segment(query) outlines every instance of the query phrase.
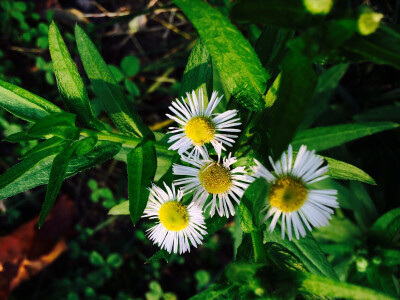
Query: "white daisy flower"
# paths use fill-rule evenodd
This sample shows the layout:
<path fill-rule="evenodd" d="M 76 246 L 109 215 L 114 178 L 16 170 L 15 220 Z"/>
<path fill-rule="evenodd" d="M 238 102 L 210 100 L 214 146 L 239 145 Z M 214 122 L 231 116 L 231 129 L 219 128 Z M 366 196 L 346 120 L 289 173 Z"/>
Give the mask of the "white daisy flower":
<path fill-rule="evenodd" d="M 255 159 L 256 166 L 251 167 L 256 177 L 264 177 L 271 185 L 269 193 L 269 202 L 265 208 L 268 212 L 264 219 L 265 222 L 269 217 L 274 216 L 268 229 L 272 233 L 281 215 L 281 226 L 282 240 L 285 236 L 285 227 L 290 241 L 292 238 L 292 226 L 296 237 L 299 240 L 299 233 L 303 237 L 307 234 L 303 224 L 311 231 L 311 226 L 318 227 L 328 225 L 331 216 L 334 212 L 333 208 L 338 207 L 337 196 L 337 191 L 332 189 L 310 189 L 308 185 L 327 178 L 328 165 L 321 167 L 324 161 L 323 158 L 315 154 L 315 151 L 307 151 L 306 146 L 302 145 L 294 160 L 293 150 L 289 144 L 288 153 L 284 152 L 280 160 L 274 163 L 270 156 L 269 159 L 275 172 L 270 172 Z"/>
<path fill-rule="evenodd" d="M 170 189 L 164 182 L 165 191 L 154 184 L 150 189 L 150 196 L 146 208 L 142 217 L 148 217 L 151 219 L 158 219 L 158 224 L 147 230 L 147 237 L 156 244 L 170 253 L 172 252 L 181 254 L 187 251 L 190 252 L 190 243 L 195 247 L 202 244 L 203 235 L 207 234 L 203 215 L 201 209 L 192 203 L 187 206 L 182 203 L 183 191 L 179 190 L 177 194 L 174 185 Z"/>
<path fill-rule="evenodd" d="M 192 165 L 193 167 L 174 164 L 173 169 L 174 175 L 182 175 L 186 177 L 173 181 L 178 185 L 184 185 L 183 191 L 188 192 L 194 191 L 193 202 L 200 207 L 204 206 L 210 194 L 213 200 L 203 209 L 206 210 L 211 204 L 210 215 L 213 216 L 216 210 L 219 215 L 228 217 L 235 214 L 235 210 L 232 201 L 232 199 L 239 204 L 244 192 L 248 186 L 254 179 L 246 174 L 245 167 L 237 167 L 231 170 L 230 166 L 238 160 L 230 155 L 224 158 L 222 163 L 214 161 L 208 157 L 203 160 L 196 158 L 192 159 L 187 157 L 181 157 L 182 160 Z"/>
<path fill-rule="evenodd" d="M 223 145 L 232 146 L 237 135 L 229 133 L 235 133 L 240 132 L 240 129 L 232 128 L 241 124 L 239 118 L 235 118 L 237 115 L 237 110 L 229 110 L 220 114 L 213 114 L 213 111 L 224 96 L 217 97 L 218 92 L 214 91 L 207 106 L 205 108 L 203 92 L 200 88 L 198 94 L 197 97 L 194 90 L 191 95 L 187 92 L 188 105 L 182 97 L 181 101 L 176 99 L 169 108 L 175 115 L 166 114 L 168 117 L 178 123 L 181 127 L 170 127 L 170 134 L 174 134 L 169 139 L 168 143 L 174 143 L 168 148 L 171 150 L 177 150 L 180 155 L 190 149 L 189 157 L 193 156 L 197 158 L 201 155 L 205 158 L 207 154 L 206 144 L 210 142 L 219 156 L 222 150 L 226 150 Z"/>

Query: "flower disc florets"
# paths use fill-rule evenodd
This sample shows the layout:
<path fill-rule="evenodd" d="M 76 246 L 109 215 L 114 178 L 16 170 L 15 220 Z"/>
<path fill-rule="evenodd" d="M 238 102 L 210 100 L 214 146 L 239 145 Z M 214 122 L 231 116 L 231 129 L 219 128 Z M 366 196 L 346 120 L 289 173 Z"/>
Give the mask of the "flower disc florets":
<path fill-rule="evenodd" d="M 187 209 L 185 205 L 180 202 L 175 201 L 171 201 L 163 204 L 159 211 L 159 218 L 160 222 L 164 225 L 166 229 L 173 231 L 178 231 L 182 230 L 186 228 L 189 222 L 189 217 Z"/>
<path fill-rule="evenodd" d="M 199 179 L 202 185 L 206 191 L 213 194 L 217 194 L 225 192 L 231 187 L 232 181 L 230 170 L 219 163 L 214 162 L 207 165 L 203 166 L 199 173 Z"/>
<path fill-rule="evenodd" d="M 197 116 L 189 120 L 185 127 L 185 134 L 192 140 L 195 145 L 201 146 L 205 144 L 210 142 L 214 137 L 216 125 L 210 120 L 212 119 L 205 117 L 201 116 Z"/>

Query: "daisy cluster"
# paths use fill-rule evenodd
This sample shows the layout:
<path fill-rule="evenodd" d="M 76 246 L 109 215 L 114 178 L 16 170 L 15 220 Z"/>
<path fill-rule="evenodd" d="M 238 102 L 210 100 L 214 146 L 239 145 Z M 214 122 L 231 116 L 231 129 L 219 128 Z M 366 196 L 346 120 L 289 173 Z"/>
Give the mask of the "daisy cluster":
<path fill-rule="evenodd" d="M 286 233 L 290 241 L 293 235 L 297 238 L 306 236 L 306 227 L 310 232 L 313 227 L 326 226 L 337 205 L 337 190 L 323 189 L 313 189 L 310 185 L 328 177 L 328 166 L 323 166 L 324 160 L 313 151 L 308 151 L 304 144 L 296 154 L 291 146 L 282 154 L 281 159 L 275 162 L 269 157 L 273 170 L 269 170 L 256 160 L 254 165 L 248 171 L 246 166 L 237 166 L 237 158 L 230 153 L 224 157 L 222 151 L 226 151 L 226 147 L 232 147 L 241 130 L 237 127 L 241 125 L 237 110 L 229 110 L 222 113 L 213 113 L 223 96 L 219 97 L 217 92 L 213 92 L 207 104 L 203 92 L 200 88 L 198 92 L 186 93 L 187 101 L 176 99 L 169 108 L 172 114 L 166 115 L 177 123 L 179 127 L 170 127 L 169 149 L 179 152 L 183 164 L 173 164 L 173 174 L 180 177 L 170 187 L 164 183 L 164 189 L 155 185 L 150 188 L 150 197 L 143 216 L 155 220 L 157 224 L 147 231 L 148 238 L 167 251 L 181 254 L 190 250 L 190 246 L 200 245 L 206 232 L 204 214 L 208 213 L 212 218 L 216 213 L 221 217 L 229 217 L 235 215 L 235 205 L 239 204 L 248 186 L 257 178 L 262 177 L 271 185 L 267 202 L 260 210 L 266 213 L 263 222 L 272 217 L 268 230 L 272 233 L 280 219 L 282 239 Z M 186 194 L 192 194 L 192 201 L 187 205 L 182 202 L 182 197 Z M 218 158 L 214 161 L 209 154 L 210 148 L 214 150 Z M 181 186 L 177 192 L 175 186 Z"/>

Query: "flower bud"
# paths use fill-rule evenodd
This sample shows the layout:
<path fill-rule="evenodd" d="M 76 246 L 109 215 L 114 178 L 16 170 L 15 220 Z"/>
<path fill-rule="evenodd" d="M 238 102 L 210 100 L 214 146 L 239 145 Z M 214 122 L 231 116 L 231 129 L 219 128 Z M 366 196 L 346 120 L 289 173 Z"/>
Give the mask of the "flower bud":
<path fill-rule="evenodd" d="M 378 29 L 380 22 L 383 17 L 383 14 L 375 12 L 371 9 L 367 7 L 364 7 L 361 11 L 361 12 L 358 19 L 358 32 L 362 35 L 369 35 L 373 33 Z"/>

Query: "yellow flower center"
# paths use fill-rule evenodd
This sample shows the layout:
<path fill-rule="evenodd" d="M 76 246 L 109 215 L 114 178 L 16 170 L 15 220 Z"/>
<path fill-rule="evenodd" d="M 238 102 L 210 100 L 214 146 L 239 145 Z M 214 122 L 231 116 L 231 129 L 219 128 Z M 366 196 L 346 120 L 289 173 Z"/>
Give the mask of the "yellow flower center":
<path fill-rule="evenodd" d="M 225 192 L 229 189 L 232 183 L 231 174 L 229 170 L 222 165 L 216 162 L 206 165 L 200 170 L 199 175 L 199 179 L 202 185 L 206 190 L 208 192 L 212 194 L 217 194 Z"/>
<path fill-rule="evenodd" d="M 161 207 L 159 211 L 159 219 L 162 224 L 168 229 L 166 230 L 174 231 L 178 231 L 182 230 L 186 228 L 189 222 L 189 217 L 187 209 L 185 205 L 180 202 L 176 201 L 171 201 L 164 203 Z"/>
<path fill-rule="evenodd" d="M 215 125 L 209 118 L 201 116 L 197 116 L 188 121 L 185 127 L 185 134 L 192 140 L 194 144 L 202 146 L 205 143 L 209 143 L 213 139 L 215 131 Z"/>
<path fill-rule="evenodd" d="M 307 197 L 308 192 L 301 180 L 292 177 L 286 176 L 280 178 L 271 186 L 269 199 L 271 206 L 278 208 L 283 212 L 292 212 L 298 210 L 304 203 Z"/>

